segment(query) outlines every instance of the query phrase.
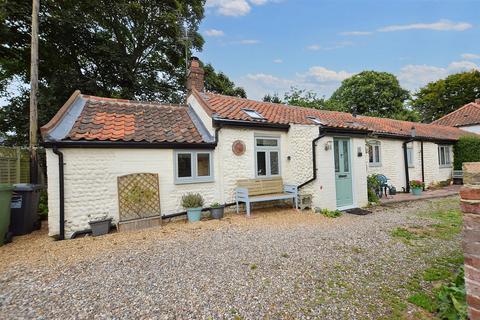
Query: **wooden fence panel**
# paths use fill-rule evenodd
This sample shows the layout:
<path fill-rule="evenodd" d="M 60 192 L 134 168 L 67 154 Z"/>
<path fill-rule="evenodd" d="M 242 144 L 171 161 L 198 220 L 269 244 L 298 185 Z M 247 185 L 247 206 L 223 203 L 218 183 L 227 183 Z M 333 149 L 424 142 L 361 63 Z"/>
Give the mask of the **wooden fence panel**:
<path fill-rule="evenodd" d="M 30 179 L 30 162 L 28 150 L 17 147 L 0 147 L 0 183 L 7 183 L 11 184 L 20 183 L 28 183 Z"/>

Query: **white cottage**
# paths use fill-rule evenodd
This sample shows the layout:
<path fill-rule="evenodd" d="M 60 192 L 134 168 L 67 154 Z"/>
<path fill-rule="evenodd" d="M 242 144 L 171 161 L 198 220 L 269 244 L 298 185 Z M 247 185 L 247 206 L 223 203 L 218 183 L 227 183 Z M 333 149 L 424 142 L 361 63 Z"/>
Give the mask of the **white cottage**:
<path fill-rule="evenodd" d="M 154 174 L 157 178 L 159 200 L 158 217 L 172 217 L 183 213 L 180 196 L 189 192 L 199 192 L 206 200 L 207 205 L 214 202 L 230 204 L 235 202 L 235 193 L 239 180 L 282 178 L 284 183 L 297 186 L 301 195 L 311 195 L 314 207 L 339 209 L 367 206 L 367 176 L 372 173 L 381 173 L 389 177 L 398 190 L 408 191 L 408 181 L 414 179 L 423 180 L 426 185 L 451 178 L 453 157 L 451 145 L 466 132 L 457 128 L 354 115 L 250 100 L 204 92 L 203 73 L 198 60 L 193 58 L 188 83 L 189 94 L 186 105 L 175 105 L 94 97 L 75 92 L 50 122 L 41 129 L 47 153 L 49 207 L 49 232 L 50 236 L 71 237 L 74 233 L 89 229 L 89 219 L 106 214 L 116 222 L 122 222 L 119 195 L 121 184 L 119 178 L 139 173 Z"/>

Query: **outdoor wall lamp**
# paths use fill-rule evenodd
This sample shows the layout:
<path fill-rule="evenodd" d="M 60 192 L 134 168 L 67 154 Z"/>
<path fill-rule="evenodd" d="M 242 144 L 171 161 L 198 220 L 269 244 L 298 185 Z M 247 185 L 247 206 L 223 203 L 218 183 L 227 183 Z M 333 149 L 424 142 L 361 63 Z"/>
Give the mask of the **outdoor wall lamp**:
<path fill-rule="evenodd" d="M 362 157 L 363 153 L 362 152 L 362 147 L 358 147 L 357 150 L 357 155 L 358 157 Z"/>
<path fill-rule="evenodd" d="M 325 151 L 331 150 L 332 148 L 332 141 L 328 141 L 326 142 L 324 147 Z"/>

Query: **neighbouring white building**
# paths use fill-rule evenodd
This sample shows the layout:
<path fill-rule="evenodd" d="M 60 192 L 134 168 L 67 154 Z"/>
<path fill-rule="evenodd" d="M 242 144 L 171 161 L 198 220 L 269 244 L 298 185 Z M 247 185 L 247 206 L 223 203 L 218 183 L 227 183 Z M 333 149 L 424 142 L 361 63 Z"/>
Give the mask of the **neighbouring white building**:
<path fill-rule="evenodd" d="M 475 101 L 467 104 L 452 112 L 433 122 L 433 124 L 456 127 L 466 131 L 472 132 L 480 135 L 480 99 L 475 99 Z"/>
<path fill-rule="evenodd" d="M 119 191 L 121 184 L 119 177 L 140 173 L 154 174 L 158 179 L 159 208 L 157 216 L 170 217 L 182 212 L 181 197 L 188 192 L 197 192 L 203 195 L 207 205 L 216 202 L 228 204 L 235 201 L 235 189 L 239 180 L 281 177 L 284 183 L 299 186 L 299 193 L 311 195 L 314 208 L 342 209 L 367 206 L 367 175 L 379 172 L 388 177 L 399 191 L 408 190 L 408 180 L 423 180 L 427 185 L 451 178 L 453 157 L 452 146 L 459 137 L 467 133 L 459 128 L 370 117 L 256 101 L 204 92 L 203 71 L 197 59 L 192 59 L 187 88 L 189 92 L 186 105 L 172 105 L 88 96 L 76 91 L 49 123 L 41 128 L 47 153 L 49 207 L 49 235 L 69 238 L 73 233 L 90 228 L 88 222 L 98 216 L 107 215 L 115 222 L 121 222 Z"/>

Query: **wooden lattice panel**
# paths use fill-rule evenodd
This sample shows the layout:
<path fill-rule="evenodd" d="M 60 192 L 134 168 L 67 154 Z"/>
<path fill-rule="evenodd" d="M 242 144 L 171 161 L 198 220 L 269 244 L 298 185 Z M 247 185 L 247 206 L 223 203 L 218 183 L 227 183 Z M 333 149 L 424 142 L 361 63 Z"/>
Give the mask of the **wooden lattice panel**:
<path fill-rule="evenodd" d="M 137 219 L 141 219 L 160 215 L 159 183 L 158 174 L 146 173 L 138 173 L 117 177 L 118 189 L 119 209 L 120 221 L 127 221 Z"/>

